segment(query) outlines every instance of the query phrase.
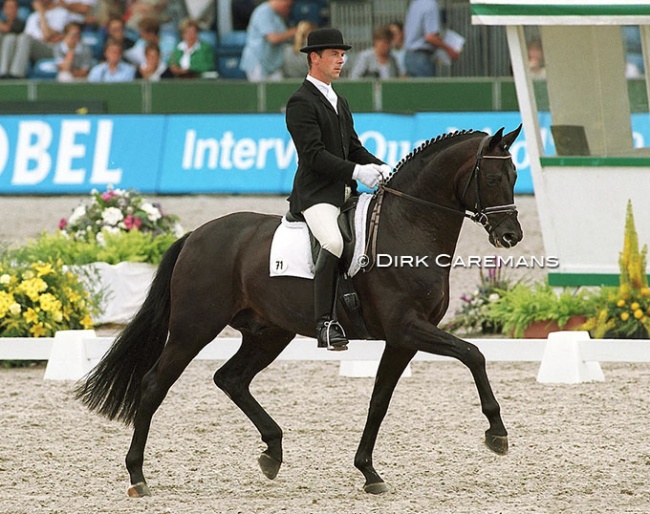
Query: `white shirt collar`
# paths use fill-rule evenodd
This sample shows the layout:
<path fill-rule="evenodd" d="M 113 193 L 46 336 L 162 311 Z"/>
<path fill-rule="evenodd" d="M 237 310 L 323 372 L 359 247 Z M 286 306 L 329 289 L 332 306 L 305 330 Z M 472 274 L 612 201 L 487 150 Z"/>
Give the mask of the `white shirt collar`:
<path fill-rule="evenodd" d="M 308 74 L 306 79 L 316 86 L 317 88 L 325 97 L 331 104 L 337 113 L 337 101 L 338 97 L 330 84 L 325 83 Z"/>

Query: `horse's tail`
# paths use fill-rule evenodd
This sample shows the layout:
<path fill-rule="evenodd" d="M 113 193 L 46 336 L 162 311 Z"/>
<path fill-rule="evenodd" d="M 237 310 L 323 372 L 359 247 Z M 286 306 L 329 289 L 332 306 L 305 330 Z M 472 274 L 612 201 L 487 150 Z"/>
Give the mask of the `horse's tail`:
<path fill-rule="evenodd" d="M 171 298 L 170 287 L 171 276 L 177 260 L 189 234 L 186 234 L 172 244 L 163 256 L 147 296 L 138 312 L 116 339 L 108 351 L 96 366 L 75 389 L 75 396 L 83 402 L 90 410 L 94 410 L 110 419 L 119 419 L 128 424 L 133 423 L 138 407 L 143 376 L 151 369 L 161 354 L 167 340 Z"/>

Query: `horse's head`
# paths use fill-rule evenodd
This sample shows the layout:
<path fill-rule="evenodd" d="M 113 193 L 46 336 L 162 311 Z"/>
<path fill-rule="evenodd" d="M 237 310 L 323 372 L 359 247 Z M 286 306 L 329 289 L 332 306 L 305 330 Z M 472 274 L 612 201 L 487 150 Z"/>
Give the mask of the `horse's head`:
<path fill-rule="evenodd" d="M 517 217 L 517 211 L 514 201 L 514 186 L 516 178 L 516 170 L 509 149 L 521 130 L 521 124 L 517 129 L 505 135 L 502 128 L 493 135 L 482 138 L 479 144 L 474 165 L 461 193 L 461 200 L 467 209 L 475 213 L 473 219 L 483 225 L 488 233 L 490 242 L 493 246 L 511 248 L 523 239 L 523 232 Z"/>

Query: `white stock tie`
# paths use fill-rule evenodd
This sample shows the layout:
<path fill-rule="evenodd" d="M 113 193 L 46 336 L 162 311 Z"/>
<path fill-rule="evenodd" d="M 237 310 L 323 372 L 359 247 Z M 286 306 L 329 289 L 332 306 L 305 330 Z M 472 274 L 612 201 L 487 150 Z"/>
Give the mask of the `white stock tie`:
<path fill-rule="evenodd" d="M 337 104 L 338 98 L 332 87 L 330 86 L 327 90 L 327 94 L 326 96 L 328 100 L 331 104 L 337 114 L 338 114 Z"/>

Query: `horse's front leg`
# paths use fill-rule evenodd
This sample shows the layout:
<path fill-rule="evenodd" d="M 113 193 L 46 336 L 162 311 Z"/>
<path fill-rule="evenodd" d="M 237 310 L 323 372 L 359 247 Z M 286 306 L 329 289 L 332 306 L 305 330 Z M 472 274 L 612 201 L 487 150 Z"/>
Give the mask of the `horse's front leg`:
<path fill-rule="evenodd" d="M 418 320 L 408 326 L 402 341 L 410 349 L 456 358 L 468 367 L 474 379 L 479 395 L 483 413 L 489 422 L 489 427 L 485 434 L 485 442 L 488 447 L 497 454 L 504 455 L 508 450 L 507 432 L 500 413 L 500 407 L 494 395 L 487 375 L 485 358 L 478 348 L 474 345 L 440 329 L 428 321 Z"/>
<path fill-rule="evenodd" d="M 364 491 L 375 494 L 379 494 L 387 491 L 386 484 L 373 467 L 372 456 L 380 426 L 385 416 L 395 387 L 404 370 L 416 352 L 412 350 L 401 348 L 395 348 L 387 345 L 381 358 L 369 407 L 368 416 L 355 458 L 354 464 L 363 474 L 365 478 Z"/>

